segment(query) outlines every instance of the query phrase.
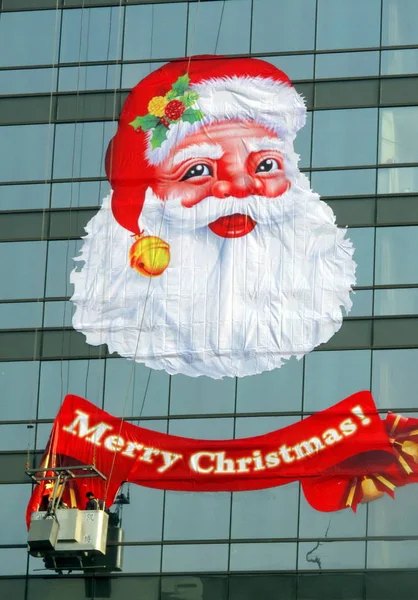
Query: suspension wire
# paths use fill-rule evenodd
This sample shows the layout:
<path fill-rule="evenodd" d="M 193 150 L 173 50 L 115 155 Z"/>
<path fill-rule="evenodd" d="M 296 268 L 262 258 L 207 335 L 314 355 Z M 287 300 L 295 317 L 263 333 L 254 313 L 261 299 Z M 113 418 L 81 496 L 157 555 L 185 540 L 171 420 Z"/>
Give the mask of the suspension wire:
<path fill-rule="evenodd" d="M 138 332 L 134 356 L 126 394 L 123 409 L 118 436 L 119 439 L 121 433 L 123 424 L 125 420 L 125 414 L 130 387 L 132 383 L 135 369 L 135 362 L 139 346 L 145 315 L 147 305 L 150 293 L 151 278 L 149 278 L 140 325 Z M 200 0 L 198 0 L 195 20 L 187 66 L 187 75 L 189 75 L 197 25 L 200 9 Z M 116 452 L 114 452 L 111 468 L 105 487 L 104 504 L 106 503 L 107 495 L 113 474 L 116 458 Z M 166 202 L 164 203 L 159 228 L 158 235 L 160 237 L 164 219 Z M 146 394 L 144 394 L 143 400 L 140 413 L 139 412 L 138 422 L 142 415 L 142 412 L 145 405 Z M 174 144 L 176 144 L 178 139 L 179 131 L 177 128 L 174 138 Z M 156 259 L 156 253 L 154 253 L 153 262 L 153 267 Z M 113 155 L 111 156 L 111 168 L 112 166 Z M 147 384 L 146 391 L 149 389 Z"/>
<path fill-rule="evenodd" d="M 117 121 L 116 116 L 117 104 L 116 100 L 117 96 L 117 91 L 120 84 L 120 78 L 118 86 L 117 75 L 118 72 L 117 67 L 118 62 L 121 62 L 123 49 L 122 46 L 122 34 L 124 22 L 122 19 L 124 18 L 125 12 L 122 8 L 122 0 L 119 0 L 119 6 L 117 7 L 119 11 L 118 20 L 118 25 L 116 47 L 118 50 L 120 47 L 120 60 L 117 59 L 115 66 L 113 96 L 112 118 L 112 122 Z M 101 342 L 99 346 L 99 359 L 104 361 L 103 377 L 105 377 L 106 357 L 104 351 L 102 357 L 103 345 L 102 339 L 103 333 L 103 324 L 99 332 Z M 112 27 L 112 20 L 113 8 L 111 8 L 109 23 L 108 45 L 107 52 L 107 58 L 109 58 L 110 52 L 111 35 Z M 105 154 L 104 150 L 105 130 L 105 123 L 103 126 L 101 164 L 103 164 Z M 93 465 L 96 465 L 97 450 L 96 446 L 93 447 Z M 105 286 L 103 283 L 102 292 L 102 305 L 104 305 L 105 295 Z M 108 232 L 111 225 L 111 220 L 108 218 L 107 225 Z M 107 64 L 106 73 L 106 84 L 107 86 L 108 66 Z M 97 384 L 98 390 L 100 385 L 100 379 L 98 376 Z M 109 211 L 108 217 L 112 216 Z M 107 254 L 105 254 L 105 261 L 107 257 Z M 105 385 L 105 379 L 102 384 Z M 106 501 L 104 497 L 104 505 Z"/>
<path fill-rule="evenodd" d="M 68 275 L 67 271 L 68 267 L 71 231 L 73 200 L 75 165 L 76 146 L 77 132 L 77 126 L 79 118 L 80 79 L 80 71 L 82 48 L 82 43 L 84 20 L 84 14 L 85 0 L 82 0 L 79 39 L 78 38 L 79 45 L 76 92 L 76 117 L 74 123 L 73 143 L 71 169 L 70 197 L 69 212 L 69 217 L 67 246 L 65 255 L 64 274 L 65 288 L 67 292 L 67 279 Z M 64 379 L 63 375 L 64 371 L 63 359 L 65 338 L 66 337 L 65 324 L 67 312 L 67 305 L 68 299 L 64 303 L 64 308 L 62 322 L 61 351 L 60 364 L 60 405 L 62 405 L 64 393 Z M 69 385 L 70 373 L 70 361 L 67 360 L 67 390 Z M 80 156 L 82 155 L 80 146 Z M 70 336 L 69 343 L 70 345 Z"/>
<path fill-rule="evenodd" d="M 53 166 L 52 157 L 50 166 L 48 168 L 49 159 L 51 136 L 52 117 L 54 102 L 54 98 L 53 94 L 55 69 L 57 62 L 58 28 L 61 23 L 61 12 L 59 9 L 60 0 L 56 0 L 55 7 L 54 41 L 52 51 L 51 74 L 51 85 L 49 97 L 48 127 L 48 131 L 45 155 L 44 184 L 45 187 L 49 179 L 48 174 L 48 170 L 52 170 Z M 41 325 L 35 327 L 32 357 L 32 363 L 35 363 L 37 356 L 37 349 L 39 337 L 39 331 L 43 326 L 45 318 L 45 303 L 44 299 L 46 290 L 48 249 L 48 241 L 45 257 L 41 257 L 40 273 L 42 274 L 42 262 L 44 266 L 44 279 L 43 294 L 38 293 L 36 300 L 36 306 L 38 307 L 42 300 L 42 314 Z M 34 423 L 38 413 L 39 382 L 41 374 L 41 365 L 39 365 L 38 372 L 38 385 L 34 387 L 30 409 L 30 419 L 27 426 L 28 434 L 26 468 L 30 468 L 31 450 L 31 432 L 34 428 Z M 47 206 L 45 201 L 42 208 L 41 234 L 39 242 L 46 242 L 47 237 L 45 233 L 46 227 L 46 220 Z M 48 193 L 48 209 L 50 206 L 51 198 L 50 187 Z M 34 438 L 32 443 L 36 443 Z"/>

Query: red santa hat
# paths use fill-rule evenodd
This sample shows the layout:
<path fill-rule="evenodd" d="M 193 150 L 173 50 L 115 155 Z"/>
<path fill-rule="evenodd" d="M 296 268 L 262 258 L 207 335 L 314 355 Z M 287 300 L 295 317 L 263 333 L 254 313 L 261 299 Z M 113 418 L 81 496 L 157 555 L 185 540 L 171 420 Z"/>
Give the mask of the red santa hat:
<path fill-rule="evenodd" d="M 298 130 L 306 123 L 306 108 L 303 99 L 295 90 L 286 74 L 268 62 L 251 58 L 226 58 L 210 56 L 202 56 L 170 62 L 146 77 L 133 88 L 126 101 L 121 114 L 117 132 L 109 145 L 106 156 L 106 173 L 113 190 L 112 209 L 115 218 L 124 227 L 135 234 L 140 234 L 138 222 L 147 190 L 155 179 L 155 166 L 169 156 L 172 149 L 189 134 L 214 122 L 234 119 L 256 122 L 275 132 L 281 139 L 293 141 Z"/>

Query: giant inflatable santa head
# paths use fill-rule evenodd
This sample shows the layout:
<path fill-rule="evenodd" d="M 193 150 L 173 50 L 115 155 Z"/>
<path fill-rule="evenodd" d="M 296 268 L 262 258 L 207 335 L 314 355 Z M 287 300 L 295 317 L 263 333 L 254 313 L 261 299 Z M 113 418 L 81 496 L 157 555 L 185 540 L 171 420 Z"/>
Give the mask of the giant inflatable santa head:
<path fill-rule="evenodd" d="M 199 57 L 171 62 L 146 77 L 131 92 L 122 111 L 116 135 L 109 144 L 105 169 L 113 190 L 96 216 L 89 222 L 81 256 L 76 258 L 82 267 L 73 271 L 75 313 L 72 325 L 85 334 L 89 344 L 107 343 L 110 351 L 172 373 L 215 377 L 251 375 L 279 367 L 292 356 L 299 358 L 328 339 L 342 326 L 342 309 L 351 309 L 350 291 L 356 279 L 352 244 L 336 225 L 332 210 L 311 191 L 307 178 L 300 172 L 293 144 L 297 131 L 306 123 L 306 105 L 283 72 L 262 60 Z"/>

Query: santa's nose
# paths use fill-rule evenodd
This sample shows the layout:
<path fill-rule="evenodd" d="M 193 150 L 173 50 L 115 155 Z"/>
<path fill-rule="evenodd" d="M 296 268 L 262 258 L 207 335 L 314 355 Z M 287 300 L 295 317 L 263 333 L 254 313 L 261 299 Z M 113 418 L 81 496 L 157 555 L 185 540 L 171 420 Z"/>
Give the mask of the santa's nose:
<path fill-rule="evenodd" d="M 246 174 L 241 174 L 234 177 L 216 182 L 213 187 L 212 192 L 215 197 L 222 198 L 231 196 L 239 198 L 243 198 L 253 194 L 257 194 L 261 193 L 263 188 L 262 184 L 263 183 L 256 178 Z"/>

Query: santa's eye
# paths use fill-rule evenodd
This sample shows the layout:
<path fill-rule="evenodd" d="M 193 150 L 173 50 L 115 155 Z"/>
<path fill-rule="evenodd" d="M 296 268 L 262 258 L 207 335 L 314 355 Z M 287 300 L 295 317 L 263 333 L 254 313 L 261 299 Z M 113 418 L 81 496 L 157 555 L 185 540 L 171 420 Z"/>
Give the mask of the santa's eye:
<path fill-rule="evenodd" d="M 212 176 L 213 173 L 211 167 L 203 163 L 199 163 L 188 169 L 184 176 L 182 177 L 181 181 L 184 181 L 196 177 Z"/>
<path fill-rule="evenodd" d="M 262 160 L 257 167 L 255 172 L 258 173 L 265 173 L 279 170 L 280 168 L 278 161 L 272 158 L 267 158 L 263 160 Z"/>

